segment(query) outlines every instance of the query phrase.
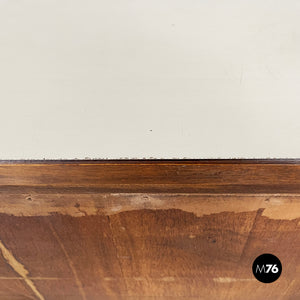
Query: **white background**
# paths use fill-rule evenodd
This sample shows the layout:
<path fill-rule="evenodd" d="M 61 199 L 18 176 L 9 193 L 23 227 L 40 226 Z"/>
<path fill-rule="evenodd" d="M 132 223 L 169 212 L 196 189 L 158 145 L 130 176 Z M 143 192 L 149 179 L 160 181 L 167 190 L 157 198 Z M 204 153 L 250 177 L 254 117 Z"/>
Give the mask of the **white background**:
<path fill-rule="evenodd" d="M 0 0 L 0 159 L 143 158 L 300 158 L 300 1 L 296 0 L 218 0 L 29 0 Z"/>

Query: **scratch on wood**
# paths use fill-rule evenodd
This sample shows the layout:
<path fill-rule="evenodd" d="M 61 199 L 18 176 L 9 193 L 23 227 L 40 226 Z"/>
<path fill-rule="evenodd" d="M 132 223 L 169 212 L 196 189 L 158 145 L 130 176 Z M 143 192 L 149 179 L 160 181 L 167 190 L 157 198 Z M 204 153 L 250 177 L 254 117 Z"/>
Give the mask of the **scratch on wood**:
<path fill-rule="evenodd" d="M 29 273 L 21 263 L 17 261 L 11 252 L 6 248 L 1 240 L 0 241 L 0 248 L 3 257 L 16 273 L 18 273 L 25 282 L 30 288 L 36 297 L 40 300 L 45 300 L 45 299 L 42 294 L 38 291 L 33 282 L 28 276 Z"/>
<path fill-rule="evenodd" d="M 291 288 L 294 284 L 296 280 L 295 279 L 291 281 L 287 288 L 283 293 L 283 297 L 285 297 L 286 294 L 287 296 L 287 293 Z"/>
<path fill-rule="evenodd" d="M 71 279 L 69 278 L 52 277 L 28 277 L 29 279 L 36 280 L 56 280 Z M 1 275 L 0 280 L 24 280 L 24 278 L 22 277 L 6 277 L 2 276 Z"/>
<path fill-rule="evenodd" d="M 255 281 L 254 277 L 253 279 L 249 278 L 240 278 L 224 277 L 216 277 L 218 278 L 213 278 L 213 281 L 219 283 L 229 283 L 241 281 Z"/>
<path fill-rule="evenodd" d="M 111 233 L 112 238 L 112 242 L 116 252 L 116 259 L 117 259 L 124 283 L 125 286 L 127 291 L 128 291 L 128 286 L 126 280 L 125 273 L 124 275 L 122 264 L 120 260 L 120 257 L 118 251 L 117 243 L 115 239 L 114 232 L 111 223 L 110 217 L 108 215 L 107 217 L 109 226 Z"/>
<path fill-rule="evenodd" d="M 79 290 L 82 299 L 87 300 L 83 287 L 76 270 L 74 264 L 65 248 L 63 243 L 62 242 L 62 241 L 55 230 L 51 223 L 49 223 L 50 230 L 51 230 L 53 235 L 57 241 L 61 248 L 68 262 L 70 268 L 74 276 L 75 281 Z"/>
<path fill-rule="evenodd" d="M 258 209 L 255 217 L 250 230 L 246 241 L 244 245 L 240 256 L 240 260 L 238 261 L 241 261 L 245 254 L 246 250 L 247 249 L 248 249 L 250 241 L 252 237 L 254 227 L 257 221 L 262 215 L 265 209 L 261 208 L 259 209 Z"/>

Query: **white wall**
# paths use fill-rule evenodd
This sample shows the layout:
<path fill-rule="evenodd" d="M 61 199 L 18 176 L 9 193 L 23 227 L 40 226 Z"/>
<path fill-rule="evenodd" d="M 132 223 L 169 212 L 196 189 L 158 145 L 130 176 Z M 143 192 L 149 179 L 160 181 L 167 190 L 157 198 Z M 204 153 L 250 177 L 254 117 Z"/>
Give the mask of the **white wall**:
<path fill-rule="evenodd" d="M 0 159 L 83 158 L 234 158 L 300 157 L 300 1 L 292 0 L 115 0 L 0 0 L 0 101 L 1 107 L 0 130 Z"/>

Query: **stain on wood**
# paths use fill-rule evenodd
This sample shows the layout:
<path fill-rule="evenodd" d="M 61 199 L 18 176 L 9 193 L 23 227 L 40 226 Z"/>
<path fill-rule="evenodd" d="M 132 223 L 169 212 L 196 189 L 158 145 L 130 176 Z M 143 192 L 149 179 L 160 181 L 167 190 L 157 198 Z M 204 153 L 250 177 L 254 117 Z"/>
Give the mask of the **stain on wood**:
<path fill-rule="evenodd" d="M 0 172 L 0 299 L 90 300 L 99 299 L 253 299 L 300 299 L 300 167 L 296 162 L 290 163 L 268 161 L 242 162 L 217 161 L 209 162 L 145 162 L 74 163 L 1 164 Z M 283 266 L 282 276 L 273 284 L 264 284 L 256 280 L 252 273 L 252 264 L 255 258 L 262 253 L 272 253 L 279 257 Z"/>

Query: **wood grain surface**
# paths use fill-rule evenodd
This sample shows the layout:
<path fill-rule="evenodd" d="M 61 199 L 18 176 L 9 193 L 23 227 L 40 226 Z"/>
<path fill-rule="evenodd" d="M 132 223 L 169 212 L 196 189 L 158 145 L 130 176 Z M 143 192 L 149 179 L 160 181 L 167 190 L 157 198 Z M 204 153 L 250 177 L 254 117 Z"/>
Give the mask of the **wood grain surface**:
<path fill-rule="evenodd" d="M 238 299 L 252 300 L 269 299 L 300 300 L 300 165 L 298 161 L 266 160 L 242 161 L 236 160 L 184 161 L 100 161 L 0 162 L 0 300 L 29 299 L 45 300 L 152 299 Z M 264 253 L 272 253 L 280 258 L 283 268 L 281 277 L 270 285 L 256 281 L 252 273 L 252 263 L 257 256 Z"/>

